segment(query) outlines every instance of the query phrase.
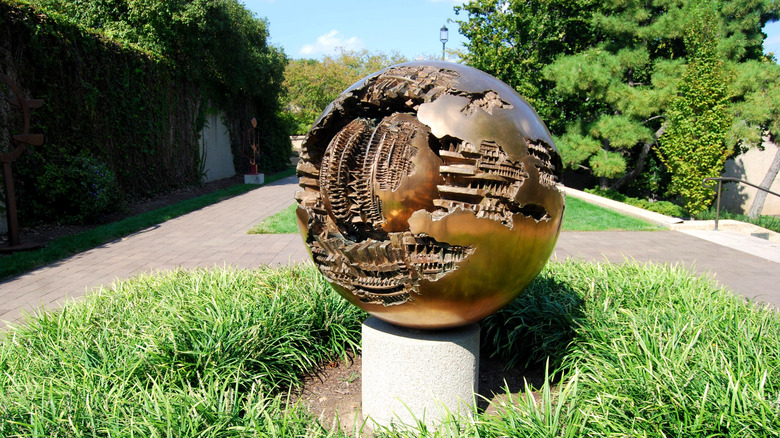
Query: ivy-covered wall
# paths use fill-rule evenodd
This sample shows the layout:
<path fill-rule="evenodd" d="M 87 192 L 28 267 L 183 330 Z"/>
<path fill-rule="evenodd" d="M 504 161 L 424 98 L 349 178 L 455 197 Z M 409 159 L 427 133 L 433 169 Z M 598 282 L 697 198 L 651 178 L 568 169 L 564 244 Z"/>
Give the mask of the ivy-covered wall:
<path fill-rule="evenodd" d="M 20 220 L 27 225 L 39 222 L 98 222 L 103 215 L 120 207 L 123 200 L 139 198 L 200 182 L 202 169 L 198 153 L 198 135 L 208 109 L 205 103 L 214 100 L 204 89 L 204 82 L 188 74 L 186 66 L 154 53 L 136 48 L 131 44 L 118 44 L 57 14 L 50 15 L 22 2 L 0 1 L 0 71 L 14 78 L 30 98 L 45 99 L 44 107 L 33 111 L 31 132 L 44 134 L 44 145 L 28 148 L 14 166 Z M 284 145 L 286 134 L 273 115 L 277 96 L 273 95 L 258 108 L 269 108 L 270 114 L 258 114 L 257 96 L 248 95 L 246 101 L 221 102 L 219 110 L 227 114 L 234 154 L 240 162 L 242 134 L 255 115 L 275 141 L 275 150 L 265 150 L 260 167 L 268 172 L 289 166 L 289 139 Z M 0 125 L 11 123 L 15 109 L 0 102 Z M 5 126 L 0 135 L 6 138 L 17 128 Z M 236 170 L 243 171 L 245 163 L 237 162 Z M 0 150 L 10 147 L 0 141 Z"/>

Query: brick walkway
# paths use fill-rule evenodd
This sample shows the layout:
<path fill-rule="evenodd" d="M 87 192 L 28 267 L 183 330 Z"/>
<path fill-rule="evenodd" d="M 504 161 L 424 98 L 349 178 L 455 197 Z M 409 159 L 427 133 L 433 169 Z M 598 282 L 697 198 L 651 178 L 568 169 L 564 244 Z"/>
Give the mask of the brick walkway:
<path fill-rule="evenodd" d="M 308 261 L 308 253 L 298 235 L 250 235 L 245 232 L 263 219 L 289 206 L 298 187 L 296 177 L 290 177 L 87 251 L 0 284 L 0 321 L 16 322 L 22 313 L 45 307 L 56 308 L 68 299 L 80 297 L 96 287 L 108 287 L 117 279 L 128 278 L 138 274 L 178 268 L 232 266 L 245 268 Z M 780 306 L 780 263 L 752 255 L 677 231 L 651 232 L 566 232 L 561 235 L 554 256 L 558 258 L 575 257 L 590 260 L 620 263 L 629 258 L 644 262 L 679 263 L 700 274 L 711 273 L 716 280 L 738 293 Z M 745 236 L 745 245 L 751 245 L 751 237 Z M 780 248 L 775 259 L 780 261 Z"/>
<path fill-rule="evenodd" d="M 779 263 L 678 231 L 662 231 L 640 232 L 619 231 L 615 232 L 563 232 L 559 238 L 553 257 L 559 259 L 564 259 L 570 257 L 593 261 L 621 263 L 627 260 L 672 264 L 679 264 L 700 275 L 709 275 L 715 280 L 735 292 L 752 299 L 768 302 L 780 308 L 780 263 Z M 757 245 L 762 243 L 758 238 L 742 235 L 740 240 L 744 246 Z M 780 257 L 780 249 L 776 249 L 773 259 Z"/>
<path fill-rule="evenodd" d="M 42 306 L 49 308 L 57 307 L 70 298 L 82 296 L 91 289 L 109 285 L 117 279 L 128 278 L 138 274 L 178 268 L 209 267 L 226 265 L 245 268 L 256 267 L 263 264 L 283 264 L 308 260 L 308 254 L 299 235 L 270 235 L 246 234 L 247 230 L 265 218 L 289 206 L 298 187 L 296 177 L 290 177 L 168 221 L 126 237 L 76 255 L 0 284 L 0 321 L 16 321 L 23 311 L 31 311 Z"/>

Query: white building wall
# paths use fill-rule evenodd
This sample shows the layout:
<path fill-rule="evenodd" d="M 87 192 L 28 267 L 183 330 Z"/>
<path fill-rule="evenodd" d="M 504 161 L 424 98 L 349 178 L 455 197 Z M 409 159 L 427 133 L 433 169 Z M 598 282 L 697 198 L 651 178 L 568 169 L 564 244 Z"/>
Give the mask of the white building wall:
<path fill-rule="evenodd" d="M 206 116 L 206 122 L 201 132 L 200 143 L 200 151 L 201 155 L 204 159 L 204 171 L 203 182 L 207 182 L 231 177 L 236 174 L 231 147 L 228 128 L 223 124 L 223 117 L 220 113 Z"/>
<path fill-rule="evenodd" d="M 756 185 L 760 185 L 778 149 L 778 145 L 768 142 L 764 142 L 764 152 L 754 148 L 732 159 L 727 160 L 723 176 L 735 177 L 749 182 Z M 744 184 L 730 183 L 723 184 L 722 204 L 730 211 L 740 213 L 746 213 L 753 201 L 758 190 Z M 780 198 L 769 194 L 762 210 L 762 215 L 780 215 Z M 776 178 L 769 190 L 780 193 L 780 178 Z"/>

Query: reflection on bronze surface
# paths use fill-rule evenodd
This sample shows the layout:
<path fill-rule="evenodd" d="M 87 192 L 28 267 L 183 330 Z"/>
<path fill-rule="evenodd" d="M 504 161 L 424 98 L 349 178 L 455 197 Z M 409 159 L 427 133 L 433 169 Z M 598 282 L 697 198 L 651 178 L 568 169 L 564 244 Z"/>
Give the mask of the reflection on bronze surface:
<path fill-rule="evenodd" d="M 327 107 L 304 141 L 298 171 L 301 189 L 296 195 L 298 225 L 315 263 L 343 298 L 381 319 L 403 326 L 428 329 L 445 328 L 468 324 L 493 313 L 514 299 L 536 276 L 550 257 L 559 233 L 564 206 L 563 196 L 555 186 L 561 159 L 548 131 L 531 107 L 507 85 L 478 70 L 458 64 L 428 61 L 398 64 L 357 82 Z"/>

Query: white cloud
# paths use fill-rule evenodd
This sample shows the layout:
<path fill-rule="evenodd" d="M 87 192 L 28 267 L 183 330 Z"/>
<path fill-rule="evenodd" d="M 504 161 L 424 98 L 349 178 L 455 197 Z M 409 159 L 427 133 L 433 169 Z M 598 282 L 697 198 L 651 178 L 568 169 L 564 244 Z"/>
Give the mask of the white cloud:
<path fill-rule="evenodd" d="M 339 53 L 341 50 L 350 51 L 358 51 L 364 48 L 363 42 L 357 37 L 344 38 L 338 30 L 332 30 L 326 34 L 319 36 L 314 44 L 307 44 L 302 47 L 299 53 L 306 56 L 319 55 L 331 55 Z"/>

